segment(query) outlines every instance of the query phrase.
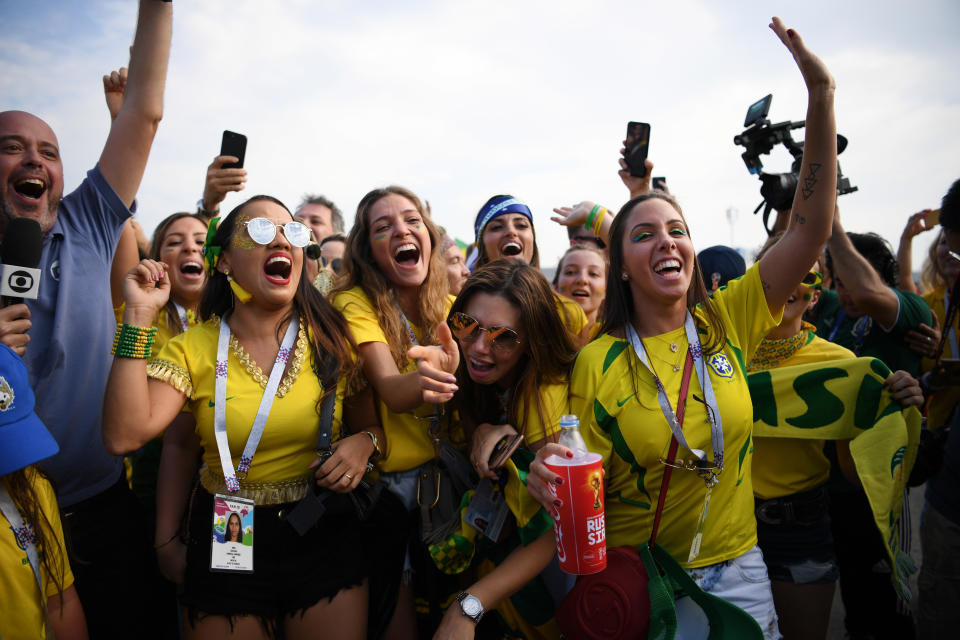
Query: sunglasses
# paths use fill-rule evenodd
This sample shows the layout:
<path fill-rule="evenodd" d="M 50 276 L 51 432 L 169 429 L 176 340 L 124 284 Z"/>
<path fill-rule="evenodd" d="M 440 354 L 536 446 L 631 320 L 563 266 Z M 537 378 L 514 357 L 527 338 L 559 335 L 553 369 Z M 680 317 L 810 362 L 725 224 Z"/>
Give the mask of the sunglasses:
<path fill-rule="evenodd" d="M 493 350 L 504 352 L 514 349 L 520 343 L 520 338 L 516 331 L 508 327 L 496 326 L 483 328 L 476 319 L 462 312 L 456 312 L 448 319 L 448 323 L 454 336 L 461 342 L 467 344 L 475 342 L 480 336 L 481 332 L 485 332 Z"/>
<path fill-rule="evenodd" d="M 804 285 L 808 287 L 817 288 L 821 286 L 823 278 L 822 274 L 816 271 L 811 270 L 804 276 L 801 282 Z"/>
<path fill-rule="evenodd" d="M 251 239 L 261 245 L 268 245 L 275 239 L 278 228 L 282 228 L 284 236 L 292 247 L 303 248 L 310 242 L 310 228 L 299 222 L 293 221 L 280 225 L 262 217 L 257 217 L 246 222 L 247 231 Z"/>

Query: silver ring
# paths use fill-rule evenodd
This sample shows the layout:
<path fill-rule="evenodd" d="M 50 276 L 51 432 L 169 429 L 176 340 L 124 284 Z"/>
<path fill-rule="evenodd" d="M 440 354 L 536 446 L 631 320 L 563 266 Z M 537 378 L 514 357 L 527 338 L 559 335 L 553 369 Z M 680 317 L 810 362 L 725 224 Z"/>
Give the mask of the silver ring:
<path fill-rule="evenodd" d="M 932 343 L 933 342 L 932 337 L 928 336 L 927 335 L 926 339 L 928 343 Z"/>
<path fill-rule="evenodd" d="M 346 473 L 344 473 L 344 475 L 347 479 L 351 479 L 352 481 L 352 476 Z"/>

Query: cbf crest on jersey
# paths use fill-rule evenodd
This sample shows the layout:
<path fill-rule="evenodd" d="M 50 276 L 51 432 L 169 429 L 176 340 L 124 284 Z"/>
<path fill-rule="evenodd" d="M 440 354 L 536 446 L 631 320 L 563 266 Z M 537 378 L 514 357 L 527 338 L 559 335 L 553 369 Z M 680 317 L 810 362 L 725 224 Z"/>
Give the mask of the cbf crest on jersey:
<path fill-rule="evenodd" d="M 712 355 L 708 358 L 707 363 L 718 376 L 726 378 L 732 378 L 734 373 L 734 368 L 724 353 L 719 352 Z"/>

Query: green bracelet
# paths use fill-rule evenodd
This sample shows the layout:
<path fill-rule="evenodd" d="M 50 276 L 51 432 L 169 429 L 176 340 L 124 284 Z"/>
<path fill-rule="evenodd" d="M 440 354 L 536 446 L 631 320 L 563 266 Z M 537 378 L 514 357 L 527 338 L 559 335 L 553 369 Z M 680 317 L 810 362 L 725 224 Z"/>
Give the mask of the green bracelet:
<path fill-rule="evenodd" d="M 153 327 L 148 328 L 140 327 L 126 323 L 123 323 L 117 327 L 111 354 L 119 357 L 143 359 L 149 358 L 151 354 L 151 348 L 157 333 L 157 328 Z"/>
<path fill-rule="evenodd" d="M 584 226 L 588 229 L 591 229 L 592 227 L 593 218 L 601 207 L 599 204 L 595 204 L 587 218 L 586 222 Z"/>

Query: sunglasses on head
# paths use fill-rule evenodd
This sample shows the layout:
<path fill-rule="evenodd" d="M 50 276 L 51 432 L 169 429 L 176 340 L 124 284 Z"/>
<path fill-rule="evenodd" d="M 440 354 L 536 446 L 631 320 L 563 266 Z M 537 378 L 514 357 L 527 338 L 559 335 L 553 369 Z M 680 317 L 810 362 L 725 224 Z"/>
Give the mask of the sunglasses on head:
<path fill-rule="evenodd" d="M 282 229 L 286 239 L 292 247 L 303 248 L 308 244 L 310 239 L 310 228 L 300 222 L 292 221 L 281 225 L 262 217 L 257 217 L 246 222 L 247 231 L 251 239 L 261 245 L 268 245 L 275 239 L 278 229 Z"/>
<path fill-rule="evenodd" d="M 822 274 L 816 271 L 811 270 L 804 276 L 802 280 L 802 284 L 808 287 L 812 287 L 817 288 L 821 286 L 823 278 Z"/>
<path fill-rule="evenodd" d="M 461 342 L 467 344 L 474 342 L 480 337 L 481 332 L 486 332 L 492 349 L 503 351 L 510 351 L 519 344 L 520 338 L 516 331 L 508 327 L 496 326 L 483 328 L 476 319 L 462 312 L 456 312 L 448 319 L 448 323 L 454 336 Z"/>

